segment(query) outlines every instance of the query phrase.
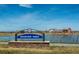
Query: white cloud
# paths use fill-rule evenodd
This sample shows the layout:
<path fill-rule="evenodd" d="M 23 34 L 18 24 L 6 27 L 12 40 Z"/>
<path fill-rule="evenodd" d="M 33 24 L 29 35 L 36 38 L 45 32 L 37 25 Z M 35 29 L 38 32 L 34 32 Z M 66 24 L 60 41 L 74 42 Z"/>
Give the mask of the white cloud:
<path fill-rule="evenodd" d="M 20 4 L 19 6 L 28 8 L 32 8 L 32 5 L 30 4 Z"/>

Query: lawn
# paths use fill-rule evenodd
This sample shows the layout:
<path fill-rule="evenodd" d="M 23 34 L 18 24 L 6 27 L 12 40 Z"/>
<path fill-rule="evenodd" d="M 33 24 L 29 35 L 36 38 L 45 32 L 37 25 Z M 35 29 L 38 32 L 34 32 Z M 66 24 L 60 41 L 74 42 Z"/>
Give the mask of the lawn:
<path fill-rule="evenodd" d="M 72 53 L 76 54 L 79 53 L 79 47 L 68 47 L 60 46 L 62 47 L 54 46 L 43 48 L 14 48 L 7 46 L 9 45 L 4 44 L 0 44 L 0 54 L 74 54 Z"/>

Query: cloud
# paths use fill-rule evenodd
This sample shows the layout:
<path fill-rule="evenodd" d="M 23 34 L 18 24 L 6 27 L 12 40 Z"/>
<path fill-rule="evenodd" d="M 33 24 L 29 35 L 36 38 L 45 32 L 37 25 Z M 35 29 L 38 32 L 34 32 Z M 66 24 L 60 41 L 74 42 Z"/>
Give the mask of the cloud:
<path fill-rule="evenodd" d="M 28 8 L 32 8 L 32 5 L 30 4 L 20 4 L 19 6 Z"/>

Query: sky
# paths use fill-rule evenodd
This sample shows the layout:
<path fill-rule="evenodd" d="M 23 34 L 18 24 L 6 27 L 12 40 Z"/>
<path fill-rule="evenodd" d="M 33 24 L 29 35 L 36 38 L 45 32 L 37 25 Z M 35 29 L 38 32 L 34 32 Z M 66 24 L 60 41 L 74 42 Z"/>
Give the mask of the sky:
<path fill-rule="evenodd" d="M 56 29 L 71 28 L 73 29 L 71 30 L 79 30 L 79 4 L 0 4 L 0 31 L 13 31 L 25 29 L 30 28 L 40 30 Z"/>

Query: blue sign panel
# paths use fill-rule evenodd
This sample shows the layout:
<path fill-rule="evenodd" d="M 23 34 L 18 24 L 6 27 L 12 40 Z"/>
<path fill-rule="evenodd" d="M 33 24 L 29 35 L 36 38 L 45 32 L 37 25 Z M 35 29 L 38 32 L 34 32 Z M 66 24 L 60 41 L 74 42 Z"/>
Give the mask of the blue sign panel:
<path fill-rule="evenodd" d="M 43 38 L 43 36 L 39 34 L 25 34 L 21 35 L 18 35 L 17 38 L 22 39 L 36 39 Z"/>

